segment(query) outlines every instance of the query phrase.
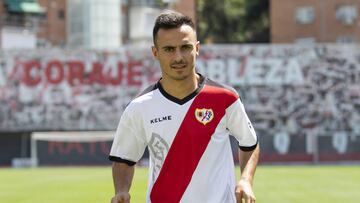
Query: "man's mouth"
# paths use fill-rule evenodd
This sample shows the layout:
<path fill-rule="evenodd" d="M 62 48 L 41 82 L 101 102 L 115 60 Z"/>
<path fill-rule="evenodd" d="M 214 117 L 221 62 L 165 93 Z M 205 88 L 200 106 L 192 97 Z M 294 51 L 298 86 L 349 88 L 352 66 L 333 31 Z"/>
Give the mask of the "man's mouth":
<path fill-rule="evenodd" d="M 186 64 L 174 64 L 170 66 L 172 67 L 170 68 L 177 69 L 181 69 L 186 67 Z"/>

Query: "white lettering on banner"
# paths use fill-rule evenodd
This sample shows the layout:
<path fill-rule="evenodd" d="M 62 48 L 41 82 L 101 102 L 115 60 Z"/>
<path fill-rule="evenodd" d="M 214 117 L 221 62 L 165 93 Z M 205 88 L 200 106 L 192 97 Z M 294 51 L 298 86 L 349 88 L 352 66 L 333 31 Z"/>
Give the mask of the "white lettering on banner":
<path fill-rule="evenodd" d="M 217 59 L 199 60 L 197 63 L 197 70 L 202 73 L 213 79 L 223 83 L 227 83 L 234 86 L 245 85 L 300 85 L 304 84 L 304 77 L 298 62 L 294 59 L 286 60 L 273 58 L 267 59 L 251 57 L 242 57 L 243 61 L 237 58 Z"/>
<path fill-rule="evenodd" d="M 268 65 L 268 74 L 265 75 L 265 78 L 267 79 L 264 80 L 267 84 L 272 85 L 282 85 L 284 82 L 285 73 L 285 69 L 281 67 L 281 62 L 279 61 L 272 61 L 275 62 L 271 65 Z"/>
<path fill-rule="evenodd" d="M 286 84 L 299 85 L 303 85 L 304 83 L 304 77 L 299 64 L 296 59 L 292 59 L 290 60 L 289 61 L 288 66 L 285 68 L 286 72 L 285 82 Z"/>
<path fill-rule="evenodd" d="M 273 138 L 273 144 L 277 152 L 281 154 L 287 154 L 288 152 L 289 147 L 290 143 L 290 139 L 289 135 L 285 132 L 279 132 L 275 134 Z"/>
<path fill-rule="evenodd" d="M 302 74 L 301 69 L 299 65 L 296 60 L 292 59 L 287 62 L 281 59 L 274 59 L 248 58 L 246 69 L 246 76 L 250 85 L 283 85 L 285 84 L 300 85 L 304 83 L 304 77 Z"/>
<path fill-rule="evenodd" d="M 213 60 L 209 60 L 205 63 L 207 63 L 207 76 L 213 79 L 222 83 L 226 83 L 226 73 L 224 60 L 216 59 L 211 59 Z"/>
<path fill-rule="evenodd" d="M 265 83 L 265 77 L 270 67 L 263 61 L 259 59 L 251 57 L 249 57 L 247 61 L 246 68 L 246 78 L 248 78 L 249 83 L 253 84 L 254 85 L 260 85 L 264 83 Z"/>
<path fill-rule="evenodd" d="M 332 143 L 333 147 L 337 150 L 338 153 L 343 154 L 346 152 L 348 143 L 348 137 L 346 133 L 344 132 L 336 132 L 332 137 Z"/>
<path fill-rule="evenodd" d="M 246 62 L 245 60 L 240 62 L 242 62 L 242 66 L 241 67 L 239 61 L 240 60 L 238 60 L 234 58 L 230 58 L 229 60 L 228 58 L 228 73 L 227 71 L 228 76 L 228 80 L 231 85 L 238 86 L 245 83 L 244 70 L 244 65 Z"/>

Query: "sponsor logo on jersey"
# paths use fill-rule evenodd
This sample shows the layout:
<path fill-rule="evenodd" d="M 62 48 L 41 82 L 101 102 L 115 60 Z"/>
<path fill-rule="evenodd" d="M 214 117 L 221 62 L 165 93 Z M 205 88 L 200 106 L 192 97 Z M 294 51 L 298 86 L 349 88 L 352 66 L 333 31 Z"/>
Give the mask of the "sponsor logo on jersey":
<path fill-rule="evenodd" d="M 171 115 L 167 115 L 169 116 L 166 116 L 155 118 L 151 120 L 150 121 L 151 124 L 159 123 L 159 122 L 172 120 L 172 119 Z"/>
<path fill-rule="evenodd" d="M 211 122 L 212 118 L 213 120 L 214 114 L 212 109 L 201 108 L 203 109 L 196 108 L 195 112 L 195 116 L 197 120 L 201 123 L 205 125 L 210 122 Z"/>

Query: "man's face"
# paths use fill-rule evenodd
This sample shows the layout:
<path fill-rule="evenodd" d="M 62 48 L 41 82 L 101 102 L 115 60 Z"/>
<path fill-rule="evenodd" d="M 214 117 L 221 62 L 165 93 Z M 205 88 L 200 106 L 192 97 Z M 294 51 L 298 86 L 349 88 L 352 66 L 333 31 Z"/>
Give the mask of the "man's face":
<path fill-rule="evenodd" d="M 163 79 L 183 80 L 189 77 L 190 75 L 195 74 L 195 63 L 196 57 L 199 52 L 199 43 L 196 39 L 196 35 L 194 31 L 190 26 L 186 25 L 179 26 L 181 27 L 170 29 L 159 29 L 156 38 L 155 46 L 152 47 L 152 51 L 155 58 L 158 59 L 161 67 Z"/>

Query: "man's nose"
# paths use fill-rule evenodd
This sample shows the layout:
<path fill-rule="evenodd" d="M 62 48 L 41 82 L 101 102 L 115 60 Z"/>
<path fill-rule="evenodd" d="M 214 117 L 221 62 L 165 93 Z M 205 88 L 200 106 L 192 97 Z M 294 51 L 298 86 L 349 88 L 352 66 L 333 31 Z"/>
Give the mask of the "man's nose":
<path fill-rule="evenodd" d="M 176 49 L 174 55 L 174 61 L 179 62 L 180 60 L 181 62 L 183 58 L 183 54 L 181 50 L 180 49 Z"/>

